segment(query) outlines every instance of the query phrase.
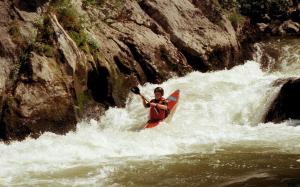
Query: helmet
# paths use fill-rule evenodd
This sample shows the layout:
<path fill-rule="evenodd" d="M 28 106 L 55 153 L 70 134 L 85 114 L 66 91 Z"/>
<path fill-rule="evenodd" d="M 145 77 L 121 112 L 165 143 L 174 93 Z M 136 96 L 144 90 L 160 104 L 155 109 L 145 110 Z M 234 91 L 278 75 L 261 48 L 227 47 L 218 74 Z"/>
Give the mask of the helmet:
<path fill-rule="evenodd" d="M 160 87 L 156 87 L 154 90 L 154 94 L 156 92 L 160 92 L 162 95 L 163 97 L 164 93 L 164 89 Z"/>

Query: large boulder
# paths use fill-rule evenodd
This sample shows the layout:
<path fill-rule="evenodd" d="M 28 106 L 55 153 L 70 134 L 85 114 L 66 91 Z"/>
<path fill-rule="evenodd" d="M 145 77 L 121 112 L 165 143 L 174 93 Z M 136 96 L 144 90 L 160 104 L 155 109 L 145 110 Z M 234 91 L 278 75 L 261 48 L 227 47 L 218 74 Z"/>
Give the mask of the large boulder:
<path fill-rule="evenodd" d="M 299 96 L 300 94 L 300 79 L 288 79 L 290 80 L 286 80 L 276 98 L 271 105 L 265 117 L 264 122 L 271 122 L 278 123 L 288 119 L 300 119 L 300 108 L 299 110 L 300 102 Z"/>
<path fill-rule="evenodd" d="M 57 56 L 47 57 L 43 55 L 35 53 L 37 46 L 33 42 L 37 34 L 29 36 L 27 33 L 34 33 L 33 25 L 24 20 L 17 20 L 18 16 L 22 18 L 17 9 L 9 13 L 12 14 L 12 18 L 6 21 L 11 24 L 4 23 L 0 30 L 0 40 L 1 56 L 0 61 L 1 65 L 0 76 L 1 80 L 0 85 L 0 109 L 1 113 L 0 122 L 0 139 L 5 140 L 23 139 L 30 135 L 34 137 L 38 137 L 42 133 L 47 131 L 62 134 L 75 129 L 78 118 L 78 106 L 82 93 L 87 91 L 87 68 L 85 57 L 83 54 L 57 21 L 55 15 L 50 16 L 51 25 L 49 25 L 53 30 L 53 37 L 58 48 L 44 44 L 53 53 L 57 53 Z M 7 8 L 11 7 L 9 3 L 5 3 L 2 8 Z"/>
<path fill-rule="evenodd" d="M 172 0 L 161 0 L 157 1 L 153 0 L 144 0 L 140 2 L 140 4 L 144 11 L 162 27 L 170 36 L 172 42 L 185 56 L 189 63 L 196 69 L 202 71 L 221 69 L 228 67 L 232 67 L 235 62 L 238 55 L 239 48 L 239 44 L 236 37 L 236 34 L 229 20 L 222 14 L 217 16 L 218 23 L 214 23 L 209 20 L 211 17 L 210 12 L 208 16 L 201 9 L 201 8 L 205 9 L 205 3 L 201 1 L 194 1 L 184 0 L 180 1 Z"/>
<path fill-rule="evenodd" d="M 3 106 L 2 119 L 1 124 L 2 136 L 1 138 L 5 140 L 16 139 L 22 139 L 30 135 L 36 137 L 43 132 L 48 131 L 63 134 L 74 128 L 75 130 L 76 121 L 77 121 L 73 98 L 69 91 L 65 81 L 63 79 L 64 76 L 58 65 L 53 59 L 47 59 L 32 52 L 30 60 L 21 72 L 22 75 L 15 85 L 14 91 L 7 94 L 5 102 Z M 27 67 L 32 74 L 28 75 L 28 71 L 24 71 Z"/>

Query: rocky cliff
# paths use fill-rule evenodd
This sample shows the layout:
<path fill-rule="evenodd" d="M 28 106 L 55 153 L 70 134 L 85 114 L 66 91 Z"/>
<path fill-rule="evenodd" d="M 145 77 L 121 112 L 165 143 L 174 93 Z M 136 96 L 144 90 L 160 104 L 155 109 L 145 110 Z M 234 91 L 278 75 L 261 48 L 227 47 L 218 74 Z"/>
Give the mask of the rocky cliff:
<path fill-rule="evenodd" d="M 253 41 L 250 34 L 252 30 L 248 20 L 237 13 L 231 8 L 217 1 L 187 0 L 82 0 L 30 0 L 26 1 L 18 0 L 1 0 L 0 6 L 0 140 L 23 139 L 28 136 L 37 137 L 43 132 L 48 131 L 63 134 L 76 128 L 76 124 L 79 119 L 95 113 L 99 115 L 109 106 L 123 107 L 130 87 L 148 82 L 159 83 L 175 76 L 182 76 L 195 69 L 203 72 L 233 67 L 247 58 L 249 46 Z"/>

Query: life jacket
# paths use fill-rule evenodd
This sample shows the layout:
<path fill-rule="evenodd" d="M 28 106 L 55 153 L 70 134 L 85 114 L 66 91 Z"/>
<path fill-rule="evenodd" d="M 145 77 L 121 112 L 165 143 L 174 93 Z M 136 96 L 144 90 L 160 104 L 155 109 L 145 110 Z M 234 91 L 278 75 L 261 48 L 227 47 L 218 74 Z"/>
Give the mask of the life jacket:
<path fill-rule="evenodd" d="M 168 114 L 168 110 L 158 109 L 160 108 L 151 106 L 150 109 L 150 120 L 153 121 L 158 121 L 162 120 L 166 118 Z M 149 102 L 160 104 L 163 104 L 163 102 L 167 102 L 165 98 L 161 98 L 158 103 L 155 99 L 154 99 Z"/>

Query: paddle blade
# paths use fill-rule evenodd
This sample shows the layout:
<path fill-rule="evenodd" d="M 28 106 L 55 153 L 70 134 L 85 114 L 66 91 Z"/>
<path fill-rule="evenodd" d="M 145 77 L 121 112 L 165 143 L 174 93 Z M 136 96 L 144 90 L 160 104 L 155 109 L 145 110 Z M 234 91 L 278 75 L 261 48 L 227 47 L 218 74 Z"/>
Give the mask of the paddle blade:
<path fill-rule="evenodd" d="M 140 89 L 138 87 L 134 87 L 130 89 L 133 93 L 138 94 L 140 94 Z"/>

